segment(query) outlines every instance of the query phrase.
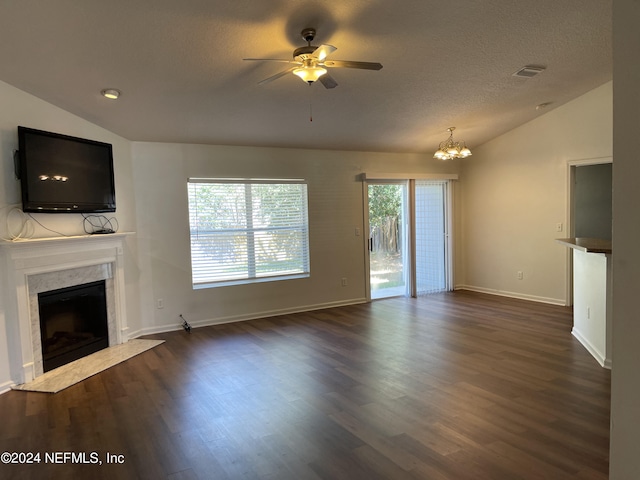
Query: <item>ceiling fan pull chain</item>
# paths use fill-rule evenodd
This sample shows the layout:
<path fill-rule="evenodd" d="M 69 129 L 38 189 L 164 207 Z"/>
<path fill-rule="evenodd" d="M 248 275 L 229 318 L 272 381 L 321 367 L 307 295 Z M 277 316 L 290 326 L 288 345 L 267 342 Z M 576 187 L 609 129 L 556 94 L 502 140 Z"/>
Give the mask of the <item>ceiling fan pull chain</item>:
<path fill-rule="evenodd" d="M 311 92 L 310 90 L 309 97 L 309 106 L 310 122 L 313 122 L 312 111 L 312 105 Z M 311 86 L 311 85 L 312 84 L 308 85 Z"/>

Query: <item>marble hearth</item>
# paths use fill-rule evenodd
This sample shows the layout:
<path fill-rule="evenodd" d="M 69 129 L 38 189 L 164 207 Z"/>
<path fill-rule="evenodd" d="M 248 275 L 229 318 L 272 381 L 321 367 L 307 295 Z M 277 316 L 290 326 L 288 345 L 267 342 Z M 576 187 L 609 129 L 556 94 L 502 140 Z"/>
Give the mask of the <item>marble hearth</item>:
<path fill-rule="evenodd" d="M 117 234 L 37 239 L 1 243 L 4 270 L 6 317 L 12 380 L 17 384 L 29 382 L 43 374 L 42 353 L 39 323 L 38 293 L 101 280 L 105 280 L 109 346 L 120 345 L 128 340 L 124 292 L 123 243 L 126 233 Z"/>

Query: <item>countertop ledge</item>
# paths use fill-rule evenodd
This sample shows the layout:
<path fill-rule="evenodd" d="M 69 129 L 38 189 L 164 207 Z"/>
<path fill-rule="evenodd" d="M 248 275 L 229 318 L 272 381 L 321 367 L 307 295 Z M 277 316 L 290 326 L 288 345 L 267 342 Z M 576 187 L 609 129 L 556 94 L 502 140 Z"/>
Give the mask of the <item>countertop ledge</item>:
<path fill-rule="evenodd" d="M 580 238 L 570 238 L 556 239 L 556 241 L 568 247 L 588 253 L 593 253 L 612 254 L 612 244 L 611 240 L 592 238 L 578 237 Z"/>

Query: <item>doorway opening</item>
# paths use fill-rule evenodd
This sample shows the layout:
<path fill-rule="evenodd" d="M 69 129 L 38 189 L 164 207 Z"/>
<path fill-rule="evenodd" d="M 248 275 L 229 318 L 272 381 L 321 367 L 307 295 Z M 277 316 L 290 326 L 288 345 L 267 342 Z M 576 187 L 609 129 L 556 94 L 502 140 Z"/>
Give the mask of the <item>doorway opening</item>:
<path fill-rule="evenodd" d="M 406 234 L 406 228 L 407 184 L 403 183 L 376 183 L 368 185 L 369 215 L 369 274 L 371 298 L 376 299 L 406 295 L 407 289 L 407 277 L 406 273 L 407 257 L 407 249 L 405 244 Z"/>
<path fill-rule="evenodd" d="M 597 238 L 603 240 L 612 240 L 612 177 L 613 173 L 612 162 L 612 157 L 601 157 L 592 159 L 572 160 L 568 162 L 568 181 L 567 190 L 568 194 L 567 227 L 566 237 L 578 237 Z M 569 248 L 567 254 L 566 295 L 566 306 L 573 306 L 573 252 Z M 561 232 L 561 227 L 557 230 Z"/>

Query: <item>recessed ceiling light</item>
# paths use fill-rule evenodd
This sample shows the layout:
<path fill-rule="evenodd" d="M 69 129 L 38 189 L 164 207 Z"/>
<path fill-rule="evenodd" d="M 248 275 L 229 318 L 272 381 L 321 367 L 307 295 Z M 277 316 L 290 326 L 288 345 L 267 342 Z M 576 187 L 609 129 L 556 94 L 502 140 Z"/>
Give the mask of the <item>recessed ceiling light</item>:
<path fill-rule="evenodd" d="M 113 100 L 118 99 L 121 93 L 119 90 L 115 89 L 105 89 L 101 91 L 101 94 L 105 97 Z"/>

